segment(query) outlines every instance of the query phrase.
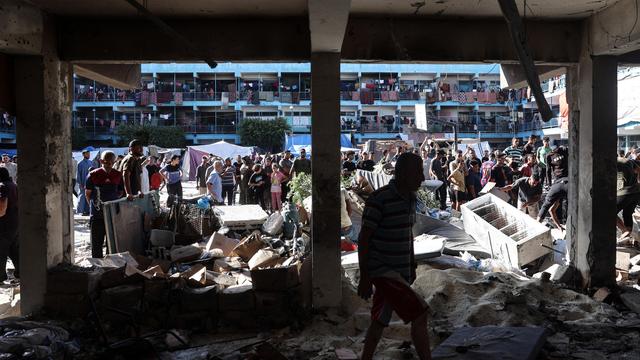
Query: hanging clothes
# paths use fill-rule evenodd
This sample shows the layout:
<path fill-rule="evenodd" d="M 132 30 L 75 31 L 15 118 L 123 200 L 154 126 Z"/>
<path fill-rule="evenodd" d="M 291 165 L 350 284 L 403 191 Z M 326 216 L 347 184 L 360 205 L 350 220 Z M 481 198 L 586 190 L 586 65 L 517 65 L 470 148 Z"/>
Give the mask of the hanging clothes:
<path fill-rule="evenodd" d="M 372 91 L 368 91 L 364 90 L 360 92 L 360 100 L 361 104 L 374 104 L 374 95 Z"/>
<path fill-rule="evenodd" d="M 228 90 L 229 98 L 229 102 L 234 103 L 236 102 L 237 98 L 236 85 L 234 84 L 230 84 L 227 86 Z"/>
<path fill-rule="evenodd" d="M 360 101 L 360 92 L 358 91 L 352 91 L 351 94 L 351 100 L 354 101 Z"/>
<path fill-rule="evenodd" d="M 390 91 L 389 94 L 389 101 L 398 101 L 398 92 L 396 91 Z"/>
<path fill-rule="evenodd" d="M 227 106 L 229 102 L 229 93 L 227 92 L 222 92 L 221 94 L 221 98 L 222 106 Z"/>
<path fill-rule="evenodd" d="M 380 95 L 381 97 L 381 101 L 388 102 L 389 100 L 389 92 L 387 91 L 382 91 Z"/>

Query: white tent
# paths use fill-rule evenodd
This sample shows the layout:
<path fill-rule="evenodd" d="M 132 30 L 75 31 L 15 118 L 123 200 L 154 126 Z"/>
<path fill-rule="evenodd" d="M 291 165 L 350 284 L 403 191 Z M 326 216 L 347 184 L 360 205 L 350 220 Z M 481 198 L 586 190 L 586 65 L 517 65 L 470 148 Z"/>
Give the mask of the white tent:
<path fill-rule="evenodd" d="M 640 124 L 640 92 L 637 90 L 640 89 L 640 69 L 632 69 L 628 71 L 619 73 L 618 82 L 618 127 L 632 126 Z"/>
<path fill-rule="evenodd" d="M 195 180 L 195 172 L 201 161 L 201 156 L 212 154 L 224 159 L 229 158 L 233 159 L 239 155 L 242 156 L 252 155 L 252 147 L 245 147 L 225 142 L 226 141 L 220 141 L 212 144 L 193 146 L 187 147 L 187 151 L 185 154 L 183 162 L 183 172 L 185 179 L 187 175 L 190 180 Z"/>
<path fill-rule="evenodd" d="M 293 155 L 299 155 L 300 151 L 300 150 L 304 148 L 307 154 L 312 154 L 312 146 L 310 145 L 292 145 L 289 149 Z M 340 150 L 342 152 L 347 152 L 352 151 L 358 154 L 361 150 L 358 148 L 345 147 L 341 147 Z"/>

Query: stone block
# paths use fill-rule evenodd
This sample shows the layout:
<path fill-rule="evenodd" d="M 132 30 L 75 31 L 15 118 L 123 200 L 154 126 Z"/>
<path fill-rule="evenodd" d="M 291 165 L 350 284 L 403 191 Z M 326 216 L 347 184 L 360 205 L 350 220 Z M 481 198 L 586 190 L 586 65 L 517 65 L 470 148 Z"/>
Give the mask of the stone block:
<path fill-rule="evenodd" d="M 289 308 L 290 300 L 287 296 L 291 295 L 284 291 L 274 292 L 259 291 L 255 291 L 256 313 L 260 315 L 266 315 L 286 312 Z"/>
<path fill-rule="evenodd" d="M 101 279 L 102 271 L 87 271 L 61 270 L 54 269 L 48 273 L 47 280 L 47 293 L 68 294 L 89 294 L 95 291 Z"/>
<path fill-rule="evenodd" d="M 254 291 L 251 285 L 238 285 L 229 287 L 221 292 L 218 297 L 219 305 L 219 312 L 224 313 L 230 311 L 251 311 L 255 310 L 255 300 Z"/>
<path fill-rule="evenodd" d="M 216 314 L 218 307 L 218 287 L 214 285 L 201 288 L 186 288 L 179 290 L 178 294 L 180 303 L 180 308 L 186 312 L 206 312 L 210 314 Z"/>
<path fill-rule="evenodd" d="M 89 296 L 85 294 L 70 294 L 46 293 L 44 300 L 44 309 L 46 313 L 55 317 L 70 318 L 84 318 L 92 311 Z"/>

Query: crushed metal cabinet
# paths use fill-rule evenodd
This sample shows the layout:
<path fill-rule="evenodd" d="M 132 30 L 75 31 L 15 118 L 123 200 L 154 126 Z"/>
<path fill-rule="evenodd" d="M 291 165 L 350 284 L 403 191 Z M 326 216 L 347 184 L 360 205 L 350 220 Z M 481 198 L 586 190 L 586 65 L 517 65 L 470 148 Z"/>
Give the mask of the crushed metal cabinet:
<path fill-rule="evenodd" d="M 215 207 L 215 211 L 222 221 L 224 226 L 232 230 L 244 230 L 259 229 L 265 222 L 269 216 L 259 205 L 238 205 L 234 206 L 219 206 Z"/>
<path fill-rule="evenodd" d="M 515 268 L 521 267 L 549 253 L 551 251 L 541 245 L 552 247 L 553 240 L 549 229 L 508 203 L 491 194 L 487 194 L 462 205 L 462 215 L 465 231 L 490 252 L 494 258 L 499 259 Z"/>

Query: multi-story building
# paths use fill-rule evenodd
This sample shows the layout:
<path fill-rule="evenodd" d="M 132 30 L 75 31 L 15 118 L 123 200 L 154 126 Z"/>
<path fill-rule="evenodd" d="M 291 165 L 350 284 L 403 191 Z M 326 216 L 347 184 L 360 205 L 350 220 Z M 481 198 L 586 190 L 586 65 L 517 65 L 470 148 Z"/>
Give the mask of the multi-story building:
<path fill-rule="evenodd" d="M 244 118 L 272 119 L 278 117 L 285 117 L 295 133 L 309 133 L 312 119 L 310 110 L 311 90 L 310 65 L 306 63 L 224 63 L 213 69 L 204 64 L 142 64 L 142 87 L 136 91 L 122 91 L 79 77 L 75 77 L 75 99 L 73 107 L 73 127 L 85 127 L 89 140 L 109 143 L 116 140 L 114 128 L 123 123 L 159 126 L 178 126 L 185 130 L 187 141 L 194 143 L 206 143 L 222 139 L 238 143 L 237 128 Z M 459 136 L 488 139 L 503 139 L 511 137 L 519 131 L 511 120 L 520 111 L 525 100 L 521 93 L 500 90 L 499 69 L 498 64 L 450 65 L 424 64 L 364 64 L 346 63 L 341 65 L 341 116 L 340 120 L 343 132 L 352 132 L 357 140 L 393 138 L 399 133 L 410 131 L 415 124 L 415 104 L 427 104 L 428 130 L 436 137 L 453 137 L 454 125 L 458 126 Z"/>
<path fill-rule="evenodd" d="M 78 76 L 74 78 L 73 128 L 84 128 L 87 140 L 98 145 L 117 142 L 116 127 L 122 124 L 143 124 L 153 126 L 176 126 L 183 129 L 188 143 L 207 143 L 219 140 L 239 142 L 238 125 L 246 118 L 272 119 L 283 116 L 289 123 L 294 133 L 309 133 L 311 124 L 311 84 L 309 63 L 221 63 L 214 70 L 203 64 L 143 64 L 141 87 L 134 91 L 123 91 Z M 460 138 L 480 139 L 502 144 L 514 136 L 525 137 L 531 134 L 543 135 L 557 130 L 559 121 L 544 123 L 536 118 L 535 104 L 529 102 L 526 90 L 504 90 L 500 88 L 500 66 L 495 64 L 380 64 L 343 63 L 341 67 L 341 119 L 342 132 L 350 132 L 358 140 L 394 138 L 400 133 L 409 133 L 415 126 L 415 106 L 426 103 L 428 131 L 435 138 L 453 138 L 456 127 Z M 9 125 L 0 128 L 0 142 L 15 142 L 15 133 Z"/>

